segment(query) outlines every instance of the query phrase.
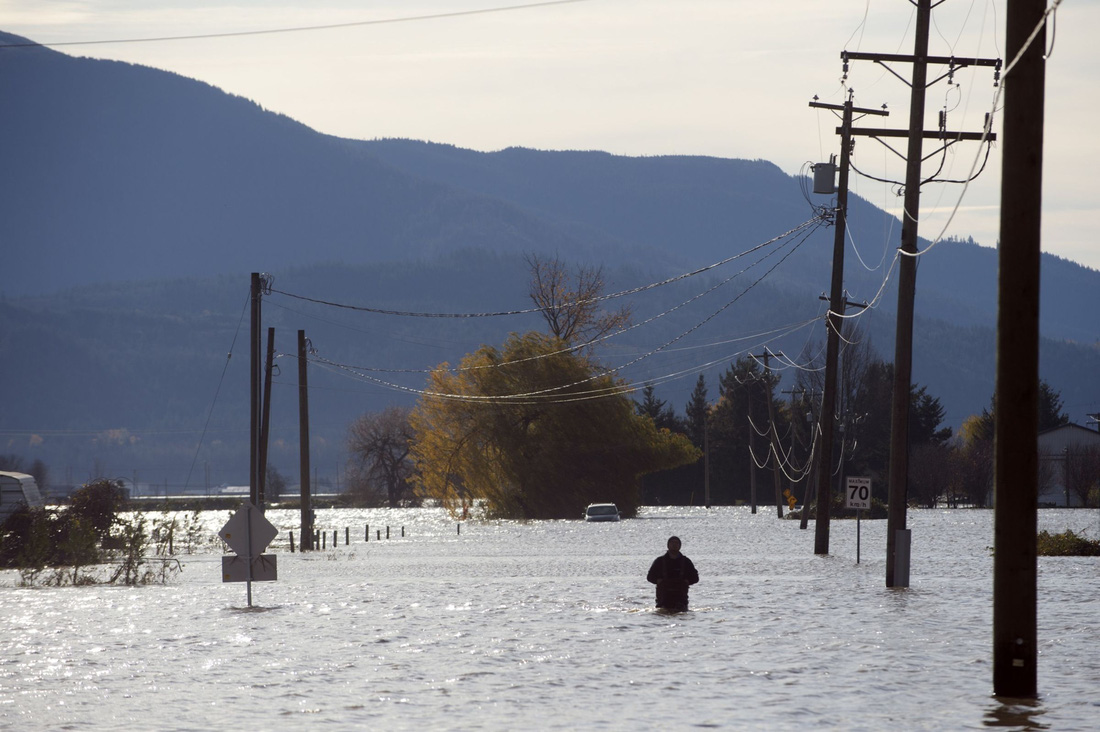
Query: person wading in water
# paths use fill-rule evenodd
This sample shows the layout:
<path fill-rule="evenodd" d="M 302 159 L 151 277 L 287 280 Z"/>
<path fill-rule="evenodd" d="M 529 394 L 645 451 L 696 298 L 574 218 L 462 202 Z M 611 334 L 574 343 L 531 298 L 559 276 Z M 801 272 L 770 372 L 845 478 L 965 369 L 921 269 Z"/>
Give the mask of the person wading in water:
<path fill-rule="evenodd" d="M 686 611 L 688 607 L 688 588 L 699 581 L 699 575 L 691 560 L 680 553 L 681 541 L 677 536 L 671 536 L 667 543 L 668 551 L 654 560 L 647 575 L 647 580 L 656 585 L 656 608 L 675 611 Z"/>

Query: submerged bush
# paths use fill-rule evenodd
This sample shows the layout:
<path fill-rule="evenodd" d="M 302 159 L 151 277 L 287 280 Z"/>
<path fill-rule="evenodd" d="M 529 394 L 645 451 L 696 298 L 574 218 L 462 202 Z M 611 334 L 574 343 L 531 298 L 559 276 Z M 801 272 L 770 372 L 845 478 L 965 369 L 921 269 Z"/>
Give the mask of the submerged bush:
<path fill-rule="evenodd" d="M 182 568 L 178 560 L 168 557 L 159 557 L 150 563 L 144 556 L 149 544 L 146 519 L 140 512 L 127 521 L 117 516 L 126 495 L 118 481 L 100 480 L 83 487 L 75 493 L 70 506 L 60 510 L 45 508 L 22 508 L 11 515 L 0 527 L 0 567 L 18 568 L 23 585 L 43 584 L 51 586 L 96 584 L 102 582 L 132 585 L 165 582 Z M 185 532 L 189 550 L 199 531 L 197 515 L 188 520 Z M 92 568 L 116 560 L 117 566 L 108 568 L 104 579 Z M 170 545 L 172 529 L 167 532 Z"/>
<path fill-rule="evenodd" d="M 1037 539 L 1037 555 L 1042 556 L 1100 556 L 1100 540 L 1091 540 L 1078 535 L 1071 530 L 1058 534 L 1052 534 L 1044 530 L 1039 533 Z"/>

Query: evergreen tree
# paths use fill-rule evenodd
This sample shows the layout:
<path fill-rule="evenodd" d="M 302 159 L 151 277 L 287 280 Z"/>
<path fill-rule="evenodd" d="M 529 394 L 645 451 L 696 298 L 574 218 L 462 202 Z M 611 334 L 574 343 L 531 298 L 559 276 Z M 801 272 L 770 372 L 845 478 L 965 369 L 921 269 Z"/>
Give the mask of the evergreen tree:
<path fill-rule="evenodd" d="M 674 410 L 668 406 L 666 401 L 656 398 L 655 389 L 652 384 L 647 384 L 643 389 L 643 401 L 636 404 L 637 414 L 649 417 L 659 429 L 666 429 L 676 432 L 683 432 L 683 423 L 675 414 Z"/>
<path fill-rule="evenodd" d="M 709 408 L 707 400 L 707 390 L 704 375 L 700 374 L 689 400 L 685 407 L 686 421 L 686 431 L 689 438 L 696 447 L 702 449 L 704 443 L 706 424 Z"/>

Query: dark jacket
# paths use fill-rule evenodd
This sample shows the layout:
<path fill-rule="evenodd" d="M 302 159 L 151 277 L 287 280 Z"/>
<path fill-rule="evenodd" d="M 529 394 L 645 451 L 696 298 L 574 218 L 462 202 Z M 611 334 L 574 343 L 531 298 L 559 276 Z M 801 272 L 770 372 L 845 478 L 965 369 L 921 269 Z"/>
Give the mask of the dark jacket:
<path fill-rule="evenodd" d="M 651 566 L 647 575 L 647 580 L 656 585 L 656 604 L 658 608 L 686 610 L 688 605 L 688 586 L 699 582 L 699 575 L 691 560 L 682 554 L 672 557 L 667 552 L 655 560 Z"/>

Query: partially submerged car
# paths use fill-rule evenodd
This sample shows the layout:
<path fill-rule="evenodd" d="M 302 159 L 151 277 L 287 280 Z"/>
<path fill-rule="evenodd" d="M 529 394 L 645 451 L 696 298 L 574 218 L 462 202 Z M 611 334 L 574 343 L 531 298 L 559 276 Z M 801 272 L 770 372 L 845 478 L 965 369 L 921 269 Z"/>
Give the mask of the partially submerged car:
<path fill-rule="evenodd" d="M 620 521 L 620 515 L 615 503 L 594 503 L 588 505 L 584 517 L 586 521 Z"/>

